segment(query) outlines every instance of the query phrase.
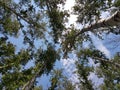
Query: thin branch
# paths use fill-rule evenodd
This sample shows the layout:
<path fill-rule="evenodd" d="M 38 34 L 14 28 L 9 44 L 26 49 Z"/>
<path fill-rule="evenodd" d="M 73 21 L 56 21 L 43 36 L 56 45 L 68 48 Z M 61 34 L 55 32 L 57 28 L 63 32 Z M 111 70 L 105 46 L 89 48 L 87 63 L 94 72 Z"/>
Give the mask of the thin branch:
<path fill-rule="evenodd" d="M 3 69 L 8 67 L 14 65 L 14 63 L 10 63 L 10 64 L 2 66 L 0 66 L 0 69 Z"/>

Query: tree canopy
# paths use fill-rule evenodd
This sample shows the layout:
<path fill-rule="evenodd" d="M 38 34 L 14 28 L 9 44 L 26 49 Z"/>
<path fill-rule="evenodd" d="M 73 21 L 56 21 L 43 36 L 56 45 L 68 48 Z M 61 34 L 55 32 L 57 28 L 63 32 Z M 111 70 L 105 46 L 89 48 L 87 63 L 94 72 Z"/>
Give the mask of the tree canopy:
<path fill-rule="evenodd" d="M 43 86 L 37 85 L 37 78 L 40 78 L 43 74 L 50 75 L 50 87 L 46 88 L 49 90 L 74 90 L 78 89 L 83 90 L 120 90 L 120 58 L 119 54 L 114 55 L 114 57 L 110 58 L 105 55 L 106 54 L 99 49 L 95 48 L 97 47 L 93 43 L 98 41 L 93 41 L 90 33 L 94 34 L 96 38 L 104 39 L 104 35 L 106 36 L 112 34 L 120 36 L 120 28 L 119 30 L 120 24 L 120 0 L 75 0 L 75 4 L 72 8 L 72 13 L 64 9 L 65 4 L 67 0 L 0 0 L 0 89 L 3 90 L 43 90 Z M 59 70 L 55 68 L 55 62 L 63 59 L 67 59 L 71 53 L 76 55 L 77 59 L 75 63 L 77 71 L 76 69 L 75 73 L 77 74 L 79 81 L 77 84 L 73 83 L 64 73 L 63 68 Z M 103 78 L 103 83 L 96 87 L 94 82 L 88 78 L 92 72 L 99 78 Z M 66 25 L 69 21 L 71 14 L 77 16 L 76 25 L 82 25 L 82 29 L 77 27 L 73 23 L 69 26 Z M 102 14 L 106 12 L 109 14 L 109 17 L 104 19 L 102 18 Z M 114 37 L 114 41 L 120 42 L 120 40 Z M 90 65 L 90 59 L 96 66 Z M 88 47 L 84 47 L 84 43 L 88 43 Z M 32 65 L 28 64 L 32 61 Z M 56 46 L 59 45 L 59 48 Z"/>

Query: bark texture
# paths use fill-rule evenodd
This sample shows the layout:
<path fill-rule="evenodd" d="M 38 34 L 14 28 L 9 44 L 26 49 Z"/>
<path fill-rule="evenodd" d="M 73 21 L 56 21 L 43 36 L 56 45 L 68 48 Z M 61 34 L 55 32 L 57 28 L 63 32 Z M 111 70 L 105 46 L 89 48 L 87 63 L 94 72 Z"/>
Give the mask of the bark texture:
<path fill-rule="evenodd" d="M 112 16 L 108 18 L 103 20 L 99 20 L 99 21 L 84 28 L 78 33 L 75 35 L 75 37 L 78 36 L 83 33 L 89 31 L 94 31 L 92 30 L 104 27 L 115 26 L 119 26 L 120 24 L 120 11 L 116 11 Z"/>

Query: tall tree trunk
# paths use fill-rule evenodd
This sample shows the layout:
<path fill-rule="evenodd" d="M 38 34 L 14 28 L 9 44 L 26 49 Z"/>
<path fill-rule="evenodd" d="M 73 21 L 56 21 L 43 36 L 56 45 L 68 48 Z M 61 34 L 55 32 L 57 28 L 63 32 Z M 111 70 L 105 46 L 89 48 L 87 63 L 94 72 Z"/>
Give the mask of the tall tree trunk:
<path fill-rule="evenodd" d="M 89 31 L 93 31 L 95 29 L 102 28 L 103 27 L 116 26 L 120 25 L 120 11 L 116 11 L 112 16 L 108 18 L 103 20 L 99 20 L 99 21 L 84 28 L 78 33 L 73 37 L 76 37 L 85 32 Z"/>
<path fill-rule="evenodd" d="M 22 90 L 31 90 L 33 86 L 36 79 L 41 72 L 42 74 L 42 72 L 44 69 L 44 63 L 43 65 L 35 74 L 26 84 L 22 87 Z"/>

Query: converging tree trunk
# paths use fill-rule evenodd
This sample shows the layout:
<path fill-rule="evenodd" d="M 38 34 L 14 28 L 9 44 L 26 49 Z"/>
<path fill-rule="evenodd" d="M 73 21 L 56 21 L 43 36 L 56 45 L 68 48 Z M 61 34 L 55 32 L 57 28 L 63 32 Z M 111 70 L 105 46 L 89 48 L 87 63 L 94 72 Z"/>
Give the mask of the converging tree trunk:
<path fill-rule="evenodd" d="M 91 32 L 98 37 L 104 38 L 103 34 L 106 35 L 110 34 L 110 33 L 118 35 L 120 34 L 120 11 L 118 10 L 120 6 L 120 0 L 72 0 L 76 2 L 73 4 L 69 1 L 73 5 L 74 5 L 70 11 L 67 11 L 64 7 L 68 0 L 9 0 L 0 0 L 0 90 L 6 89 L 7 90 L 18 90 L 16 89 L 25 90 L 40 90 L 40 89 L 37 83 L 37 78 L 42 78 L 41 76 L 45 74 L 51 76 L 51 78 L 48 78 L 51 84 L 50 88 L 45 87 L 46 90 L 48 89 L 52 90 L 56 89 L 57 90 L 60 88 L 61 90 L 65 89 L 76 90 L 75 88 L 83 90 L 95 90 L 95 85 L 89 78 L 90 74 L 95 72 L 95 75 L 104 79 L 103 83 L 103 87 L 97 87 L 97 89 L 104 90 L 120 90 L 120 62 L 119 64 L 120 57 L 116 55 L 115 57 L 109 58 L 100 50 L 102 47 L 102 45 L 98 51 L 95 44 L 99 41 L 93 39 L 92 35 L 88 32 Z M 71 82 L 67 78 L 61 71 L 56 73 L 52 73 L 56 68 L 60 67 L 65 70 L 68 69 L 71 73 L 72 76 L 74 68 L 74 73 L 76 73 L 75 77 L 70 77 Z M 71 14 L 76 14 L 77 18 L 76 22 L 80 24 L 86 26 L 81 29 L 75 26 L 73 21 L 70 26 L 68 26 Z M 107 12 L 106 11 L 110 13 L 115 12 L 109 17 L 104 19 L 100 19 L 103 12 Z M 65 58 L 73 59 L 68 61 L 63 60 Z M 62 65 L 56 60 L 62 60 Z M 78 83 L 73 84 L 76 79 Z M 76 78 L 75 80 L 71 80 L 74 78 Z M 70 64 L 75 64 L 75 66 Z M 71 60 L 75 60 L 74 62 Z"/>
<path fill-rule="evenodd" d="M 120 25 L 120 11 L 116 11 L 112 16 L 106 19 L 100 20 L 99 21 L 84 28 L 78 33 L 74 36 L 76 37 L 85 32 L 89 31 L 93 31 L 95 29 L 106 27 L 107 28 L 112 26 L 116 26 Z"/>

